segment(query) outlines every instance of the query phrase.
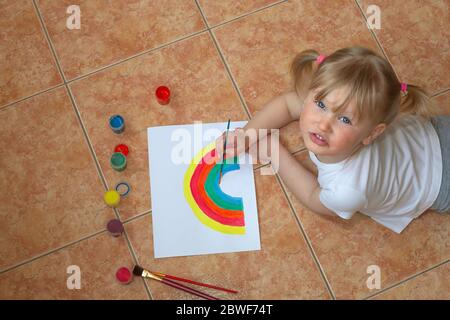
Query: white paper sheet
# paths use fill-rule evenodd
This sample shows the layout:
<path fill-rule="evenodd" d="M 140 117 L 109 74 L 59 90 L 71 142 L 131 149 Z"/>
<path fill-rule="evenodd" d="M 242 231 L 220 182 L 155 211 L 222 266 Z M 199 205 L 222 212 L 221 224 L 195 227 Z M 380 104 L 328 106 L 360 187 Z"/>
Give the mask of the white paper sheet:
<path fill-rule="evenodd" d="M 221 191 L 230 196 L 242 198 L 245 225 L 243 226 L 244 234 L 230 234 L 218 231 L 200 219 L 203 213 L 195 214 L 192 208 L 192 203 L 188 202 L 185 189 L 187 172 L 194 157 L 226 130 L 227 122 L 219 123 L 168 126 L 154 127 L 148 128 L 149 160 L 154 249 L 155 258 L 234 252 L 256 250 L 260 250 L 260 239 L 253 169 L 247 155 L 240 158 L 239 170 L 230 171 L 224 174 L 220 186 Z M 230 130 L 237 127 L 242 127 L 247 123 L 244 121 L 230 123 Z M 181 149 L 182 141 L 187 142 L 191 150 Z M 247 163 L 242 163 L 243 157 L 247 157 Z M 183 157 L 188 160 L 183 162 Z"/>

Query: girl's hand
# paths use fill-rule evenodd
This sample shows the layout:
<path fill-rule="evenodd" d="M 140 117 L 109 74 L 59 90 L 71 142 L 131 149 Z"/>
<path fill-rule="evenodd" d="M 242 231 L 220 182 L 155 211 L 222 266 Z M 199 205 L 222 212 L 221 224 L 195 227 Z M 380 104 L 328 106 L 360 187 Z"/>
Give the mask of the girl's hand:
<path fill-rule="evenodd" d="M 245 130 L 241 128 L 237 128 L 232 131 L 228 131 L 227 141 L 226 142 L 225 159 L 230 158 L 234 158 L 232 157 L 239 156 L 243 152 L 247 150 L 251 144 L 257 141 L 250 141 L 249 137 L 246 138 Z M 225 132 L 216 139 L 216 152 L 220 163 L 222 161 L 224 141 L 226 136 L 226 132 Z"/>

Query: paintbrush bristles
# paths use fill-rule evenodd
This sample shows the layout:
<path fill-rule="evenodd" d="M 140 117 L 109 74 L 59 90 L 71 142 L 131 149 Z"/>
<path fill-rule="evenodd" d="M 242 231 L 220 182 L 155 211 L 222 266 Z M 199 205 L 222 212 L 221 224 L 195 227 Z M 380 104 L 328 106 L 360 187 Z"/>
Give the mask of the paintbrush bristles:
<path fill-rule="evenodd" d="M 137 276 L 140 276 L 146 278 L 151 278 L 160 281 L 162 280 L 161 277 L 155 275 L 149 271 L 137 265 L 136 265 L 133 270 L 133 274 Z"/>
<path fill-rule="evenodd" d="M 137 276 L 142 276 L 142 274 L 144 270 L 143 268 L 137 265 L 136 265 L 133 270 L 133 274 Z"/>

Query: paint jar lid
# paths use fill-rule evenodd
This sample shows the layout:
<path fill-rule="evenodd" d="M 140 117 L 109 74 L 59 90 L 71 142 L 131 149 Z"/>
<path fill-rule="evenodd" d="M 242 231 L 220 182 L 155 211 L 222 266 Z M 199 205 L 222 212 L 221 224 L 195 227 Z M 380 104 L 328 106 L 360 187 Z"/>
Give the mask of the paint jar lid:
<path fill-rule="evenodd" d="M 113 235 L 119 235 L 125 230 L 121 221 L 117 219 L 111 219 L 107 224 L 107 230 Z"/>
<path fill-rule="evenodd" d="M 162 100 L 166 100 L 170 98 L 170 89 L 166 86 L 159 86 L 156 90 L 156 94 L 157 98 L 161 99 Z"/>
<path fill-rule="evenodd" d="M 129 149 L 127 145 L 123 144 L 120 144 L 115 147 L 114 152 L 119 152 L 125 155 L 126 156 L 128 155 L 129 151 Z"/>
<path fill-rule="evenodd" d="M 116 170 L 121 170 L 125 168 L 126 166 L 126 158 L 124 154 L 120 152 L 115 152 L 111 157 L 110 162 L 111 166 Z"/>
<path fill-rule="evenodd" d="M 120 194 L 115 190 L 108 190 L 104 195 L 104 199 L 105 203 L 109 206 L 114 207 L 118 206 L 118 205 L 120 201 Z"/>
<path fill-rule="evenodd" d="M 116 184 L 115 189 L 118 193 L 119 191 L 120 196 L 125 196 L 129 193 L 131 189 L 129 184 L 126 182 L 123 181 Z"/>
<path fill-rule="evenodd" d="M 115 114 L 117 115 L 112 115 L 109 120 L 111 127 L 118 128 L 120 128 L 124 123 L 124 119 L 121 115 Z"/>
<path fill-rule="evenodd" d="M 127 284 L 131 282 L 133 277 L 132 273 L 131 272 L 128 268 L 124 267 L 122 267 L 118 269 L 116 273 L 116 277 L 119 282 L 123 284 Z"/>

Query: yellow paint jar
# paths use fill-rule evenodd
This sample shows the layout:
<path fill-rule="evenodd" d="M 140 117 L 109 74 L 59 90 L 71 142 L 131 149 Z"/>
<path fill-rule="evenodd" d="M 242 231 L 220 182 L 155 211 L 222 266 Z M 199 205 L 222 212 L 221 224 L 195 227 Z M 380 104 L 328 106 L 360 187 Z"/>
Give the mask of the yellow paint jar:
<path fill-rule="evenodd" d="M 115 190 L 108 190 L 104 195 L 104 200 L 107 205 L 111 207 L 116 207 L 119 205 L 120 199 L 120 194 Z"/>

